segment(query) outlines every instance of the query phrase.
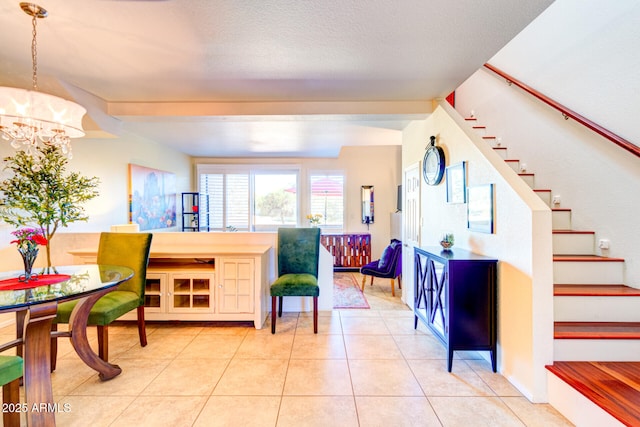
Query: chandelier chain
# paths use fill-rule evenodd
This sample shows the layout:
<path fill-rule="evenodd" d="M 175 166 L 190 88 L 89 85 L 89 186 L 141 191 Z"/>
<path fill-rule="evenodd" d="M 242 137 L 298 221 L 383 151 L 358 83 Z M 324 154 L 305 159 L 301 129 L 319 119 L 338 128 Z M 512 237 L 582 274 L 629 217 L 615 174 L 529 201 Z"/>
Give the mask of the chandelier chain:
<path fill-rule="evenodd" d="M 33 14 L 32 19 L 32 44 L 31 48 L 32 56 L 32 83 L 34 91 L 38 91 L 37 74 L 37 14 Z"/>
<path fill-rule="evenodd" d="M 0 87 L 0 138 L 9 142 L 12 147 L 32 155 L 40 144 L 59 147 L 64 155 L 71 159 L 71 138 L 79 138 L 85 135 L 82 126 L 82 118 L 87 110 L 74 102 L 52 95 L 42 93 L 38 91 L 37 70 L 37 19 L 48 17 L 48 11 L 36 4 L 28 2 L 21 2 L 20 7 L 28 15 L 32 17 L 32 39 L 31 48 L 32 70 L 32 91 L 9 87 Z"/>

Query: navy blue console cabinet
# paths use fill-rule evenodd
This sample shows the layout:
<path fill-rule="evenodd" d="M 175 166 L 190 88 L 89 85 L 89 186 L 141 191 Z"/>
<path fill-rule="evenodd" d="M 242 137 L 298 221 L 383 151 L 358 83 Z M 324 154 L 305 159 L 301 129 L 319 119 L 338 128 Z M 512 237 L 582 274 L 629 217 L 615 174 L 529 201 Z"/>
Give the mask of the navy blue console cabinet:
<path fill-rule="evenodd" d="M 430 247 L 420 248 L 416 247 L 414 251 L 415 259 L 414 327 L 417 328 L 418 320 L 424 322 L 435 335 L 440 339 L 447 349 L 448 359 L 448 371 L 451 372 L 454 351 L 473 350 L 490 352 L 493 371 L 496 372 L 497 312 L 497 260 L 460 249 L 443 250 L 439 247 Z"/>

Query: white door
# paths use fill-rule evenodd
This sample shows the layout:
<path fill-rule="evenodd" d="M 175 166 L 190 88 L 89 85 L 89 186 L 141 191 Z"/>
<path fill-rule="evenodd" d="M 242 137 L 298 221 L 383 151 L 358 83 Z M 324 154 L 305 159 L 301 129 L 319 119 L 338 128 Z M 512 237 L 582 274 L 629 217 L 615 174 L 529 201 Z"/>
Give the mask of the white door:
<path fill-rule="evenodd" d="M 420 210 L 420 164 L 417 163 L 404 170 L 403 191 L 403 241 L 402 264 L 402 276 L 403 286 L 402 299 L 409 307 L 413 308 L 414 302 L 414 247 L 420 244 L 421 217 Z"/>

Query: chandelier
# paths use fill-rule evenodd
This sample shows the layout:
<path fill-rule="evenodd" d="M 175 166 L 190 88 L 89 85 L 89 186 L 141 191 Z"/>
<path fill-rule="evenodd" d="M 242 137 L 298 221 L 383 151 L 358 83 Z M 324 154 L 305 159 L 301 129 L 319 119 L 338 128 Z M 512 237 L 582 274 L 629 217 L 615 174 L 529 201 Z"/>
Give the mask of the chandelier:
<path fill-rule="evenodd" d="M 85 108 L 73 102 L 51 95 L 38 92 L 37 79 L 37 50 L 36 31 L 37 19 L 47 17 L 48 12 L 37 4 L 22 2 L 20 6 L 24 12 L 32 17 L 32 90 L 26 90 L 18 88 L 0 87 L 0 133 L 3 139 L 10 142 L 11 146 L 18 150 L 22 150 L 29 154 L 33 154 L 39 143 L 59 147 L 64 154 L 71 158 L 71 138 L 77 138 L 85 135 L 82 126 L 82 118 L 86 112 Z"/>

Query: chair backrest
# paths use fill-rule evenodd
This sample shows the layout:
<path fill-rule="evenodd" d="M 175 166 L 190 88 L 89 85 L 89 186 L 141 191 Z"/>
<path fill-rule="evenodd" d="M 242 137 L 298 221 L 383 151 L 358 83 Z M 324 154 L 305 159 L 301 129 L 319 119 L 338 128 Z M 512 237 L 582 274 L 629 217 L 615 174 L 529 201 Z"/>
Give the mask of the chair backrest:
<path fill-rule="evenodd" d="M 319 228 L 278 228 L 278 275 L 307 273 L 318 277 L 320 230 Z"/>
<path fill-rule="evenodd" d="M 402 271 L 402 263 L 401 259 L 402 251 L 402 244 L 400 240 L 392 239 L 389 245 L 384 250 L 378 262 L 378 269 L 387 273 L 393 272 L 393 277 L 396 277 L 400 275 Z"/>
<path fill-rule="evenodd" d="M 396 243 L 395 244 L 395 252 L 396 250 L 395 259 L 395 272 L 394 276 L 397 277 L 401 275 L 402 273 L 402 243 L 400 240 L 392 239 L 392 244 Z"/>
<path fill-rule="evenodd" d="M 127 281 L 119 285 L 118 290 L 130 291 L 139 295 L 142 301 L 144 294 L 146 279 L 146 274 L 152 237 L 151 233 L 120 233 L 102 232 L 100 238 L 97 259 L 98 264 L 105 264 L 125 266 L 131 268 L 134 272 L 134 276 Z"/>

